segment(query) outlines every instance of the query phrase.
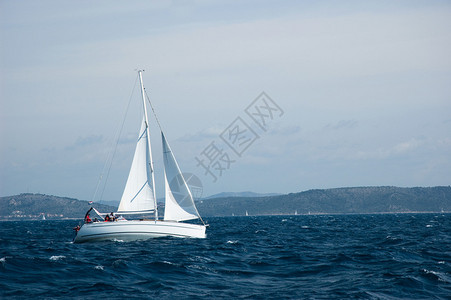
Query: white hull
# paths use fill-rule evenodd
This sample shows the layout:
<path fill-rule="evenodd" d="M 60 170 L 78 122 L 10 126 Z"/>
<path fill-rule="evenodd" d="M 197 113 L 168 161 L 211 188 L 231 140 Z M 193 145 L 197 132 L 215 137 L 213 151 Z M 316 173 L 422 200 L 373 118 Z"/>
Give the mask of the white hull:
<path fill-rule="evenodd" d="M 141 240 L 166 236 L 188 238 L 206 238 L 206 226 L 186 223 L 167 221 L 148 221 L 130 220 L 132 221 L 99 222 L 84 224 L 78 232 L 74 240 L 75 243 L 79 243 L 95 241 L 116 240 L 128 241 Z"/>

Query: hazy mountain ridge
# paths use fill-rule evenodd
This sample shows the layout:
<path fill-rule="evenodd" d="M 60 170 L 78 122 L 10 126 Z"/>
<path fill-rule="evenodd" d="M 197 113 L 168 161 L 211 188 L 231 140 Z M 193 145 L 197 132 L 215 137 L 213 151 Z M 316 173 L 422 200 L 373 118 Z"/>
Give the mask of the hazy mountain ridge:
<path fill-rule="evenodd" d="M 24 220 L 41 219 L 43 214 L 48 219 L 83 218 L 85 213 L 90 207 L 89 202 L 72 198 L 40 194 L 25 193 L 25 194 L 3 197 L 0 198 L 0 220 Z M 96 203 L 95 207 L 102 212 L 115 211 L 117 207 L 113 207 Z"/>
<path fill-rule="evenodd" d="M 253 197 L 263 197 L 281 195 L 283 194 L 278 193 L 257 193 L 249 191 L 244 191 L 246 192 L 223 192 L 205 197 L 199 199 L 195 198 L 195 201 L 200 200 L 205 200 L 217 198 L 234 197 L 246 197 L 244 198 Z M 111 206 L 116 207 L 120 204 L 120 200 L 112 201 L 104 201 L 106 200 L 99 202 L 100 203 Z M 165 202 L 165 197 L 160 197 L 162 198 L 157 198 L 157 202 L 159 205 Z"/>
<path fill-rule="evenodd" d="M 247 197 L 245 198 L 254 197 L 261 197 L 276 196 L 281 195 L 283 194 L 275 193 L 257 193 L 249 191 L 244 191 L 246 192 L 223 192 L 206 197 L 202 198 L 201 199 L 201 200 L 218 198 L 237 197 Z"/>
<path fill-rule="evenodd" d="M 293 193 L 277 196 L 250 198 L 237 198 L 231 197 L 211 199 L 207 201 L 201 201 L 197 204 L 200 214 L 204 216 L 218 216 L 245 215 L 247 210 L 249 215 L 295 214 L 320 214 L 379 213 L 432 212 L 451 211 L 451 187 L 425 187 L 404 188 L 388 187 L 359 187 L 310 190 L 298 193 Z"/>
<path fill-rule="evenodd" d="M 196 202 L 199 213 L 204 217 L 220 216 L 245 215 L 247 211 L 249 215 L 291 215 L 296 213 L 301 214 L 348 214 L 371 213 L 397 213 L 420 212 L 451 212 L 451 186 L 402 188 L 385 186 L 387 187 L 358 187 L 327 189 L 318 189 L 295 193 L 273 196 L 247 197 L 236 197 L 232 196 L 219 198 L 203 199 Z M 44 213 L 47 219 L 82 218 L 90 206 L 88 202 L 71 198 L 37 194 L 20 194 L 20 195 L 0 197 L 0 220 L 21 220 L 40 219 Z M 95 203 L 94 207 L 103 212 L 115 211 L 118 207 Z M 159 206 L 159 216 L 163 215 L 163 205 Z"/>

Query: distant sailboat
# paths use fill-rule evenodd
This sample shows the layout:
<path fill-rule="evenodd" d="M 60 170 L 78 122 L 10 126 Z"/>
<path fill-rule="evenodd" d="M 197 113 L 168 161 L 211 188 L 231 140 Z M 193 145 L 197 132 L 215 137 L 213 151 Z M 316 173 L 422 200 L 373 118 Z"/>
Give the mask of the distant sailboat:
<path fill-rule="evenodd" d="M 143 105 L 143 115 L 134 156 L 129 174 L 117 212 L 110 215 L 106 213 L 101 213 L 92 208 L 86 213 L 85 223 L 77 232 L 74 242 L 83 242 L 105 240 L 121 240 L 128 241 L 167 236 L 180 237 L 206 238 L 206 226 L 198 212 L 194 202 L 192 194 L 181 172 L 173 153 L 157 120 L 161 133 L 163 152 L 165 187 L 165 208 L 163 220 L 159 220 L 155 189 L 155 184 L 147 109 L 145 94 L 142 77 L 142 70 L 138 70 L 138 74 L 140 82 Z M 144 214 L 154 214 L 154 220 L 125 220 L 124 215 L 142 215 Z M 95 211 L 98 215 L 115 221 L 92 222 L 89 216 L 91 210 Z M 199 219 L 202 224 L 185 223 L 181 221 Z"/>
<path fill-rule="evenodd" d="M 245 215 L 248 216 L 249 216 L 248 211 L 246 209 Z"/>
<path fill-rule="evenodd" d="M 46 220 L 45 214 L 43 213 L 42 212 L 42 216 L 41 220 Z"/>
<path fill-rule="evenodd" d="M 298 215 L 298 211 L 296 209 L 294 214 L 297 215 Z"/>

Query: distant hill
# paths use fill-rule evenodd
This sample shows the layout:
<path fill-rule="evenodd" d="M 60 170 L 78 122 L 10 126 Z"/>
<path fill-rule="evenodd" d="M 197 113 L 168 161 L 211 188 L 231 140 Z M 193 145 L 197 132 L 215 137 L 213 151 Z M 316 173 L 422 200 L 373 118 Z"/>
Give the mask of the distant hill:
<path fill-rule="evenodd" d="M 27 193 L 13 196 L 1 197 L 0 200 L 0 220 L 26 220 L 41 219 L 43 214 L 48 219 L 83 218 L 90 206 L 88 201 L 79 200 L 71 198 L 39 194 L 33 194 Z M 113 211 L 117 208 L 107 205 L 95 204 L 95 208 L 103 212 Z"/>
<path fill-rule="evenodd" d="M 445 187 L 430 187 L 424 188 L 420 187 L 410 188 L 388 187 L 358 187 L 315 190 L 276 196 L 251 198 L 237 197 L 229 197 L 210 199 L 206 201 L 199 201 L 197 205 L 199 212 L 202 216 L 233 216 L 245 215 L 247 210 L 249 215 L 275 215 L 305 214 L 342 214 L 365 213 L 394 213 L 417 212 L 451 212 L 451 186 Z"/>
<path fill-rule="evenodd" d="M 258 193 L 247 191 L 243 192 L 224 192 L 216 194 L 203 198 L 202 199 L 224 198 L 225 197 L 260 197 L 271 196 L 280 195 L 282 194 L 272 193 Z M 117 208 L 119 204 L 120 200 L 110 201 L 102 200 L 104 201 L 98 202 L 100 203 L 109 206 L 115 207 Z M 164 203 L 165 199 L 164 197 L 162 198 L 157 198 L 157 201 L 159 204 Z"/>
<path fill-rule="evenodd" d="M 389 187 L 359 187 L 313 190 L 283 195 L 254 197 L 248 196 L 232 196 L 236 193 L 230 193 L 227 197 L 203 199 L 196 202 L 199 212 L 203 217 L 222 216 L 244 216 L 247 210 L 249 215 L 291 215 L 296 213 L 301 214 L 349 214 L 372 213 L 398 213 L 421 212 L 451 212 L 451 186 L 442 186 L 440 187 L 417 187 L 411 188 Z M 44 213 L 47 219 L 82 218 L 90 206 L 88 202 L 71 198 L 53 196 L 38 194 L 21 194 L 16 196 L 0 197 L 0 220 L 23 220 L 40 219 Z M 94 203 L 94 207 L 103 212 L 115 211 L 118 207 Z M 163 215 L 164 206 L 159 204 L 159 213 Z M 246 192 L 252 194 L 256 193 Z"/>
<path fill-rule="evenodd" d="M 280 195 L 282 194 L 274 193 L 257 193 L 249 191 L 244 191 L 246 192 L 224 192 L 216 194 L 203 198 L 202 199 L 224 198 L 231 197 L 260 197 L 275 196 Z"/>

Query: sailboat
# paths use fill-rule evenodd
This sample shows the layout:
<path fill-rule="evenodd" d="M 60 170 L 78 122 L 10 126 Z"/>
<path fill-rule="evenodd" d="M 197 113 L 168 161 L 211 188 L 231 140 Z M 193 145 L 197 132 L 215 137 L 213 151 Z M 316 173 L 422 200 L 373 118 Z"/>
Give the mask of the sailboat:
<path fill-rule="evenodd" d="M 161 237 L 205 238 L 207 226 L 199 214 L 194 202 L 193 196 L 162 130 L 159 122 L 152 107 L 157 122 L 161 132 L 163 153 L 165 188 L 165 207 L 163 219 L 159 219 L 155 185 L 154 171 L 150 139 L 150 134 L 145 91 L 142 76 L 143 70 L 138 70 L 143 106 L 143 116 L 130 172 L 117 211 L 110 214 L 98 212 L 93 206 L 85 215 L 85 223 L 80 227 L 76 229 L 75 243 L 108 240 L 133 241 Z M 141 216 L 145 214 L 154 215 L 153 219 L 147 219 L 127 220 L 129 215 Z M 103 219 L 107 219 L 109 221 L 93 222 L 89 215 L 92 210 Z M 199 224 L 184 222 L 197 219 Z"/>

